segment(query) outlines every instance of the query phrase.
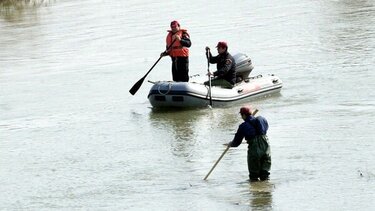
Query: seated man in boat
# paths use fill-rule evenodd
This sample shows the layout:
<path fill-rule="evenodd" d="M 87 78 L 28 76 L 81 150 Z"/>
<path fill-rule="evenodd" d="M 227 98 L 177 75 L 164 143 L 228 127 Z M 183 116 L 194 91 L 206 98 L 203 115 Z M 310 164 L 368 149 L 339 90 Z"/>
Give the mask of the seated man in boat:
<path fill-rule="evenodd" d="M 235 68 L 236 64 L 234 59 L 228 51 L 228 46 L 226 42 L 220 41 L 222 42 L 218 42 L 217 46 L 218 54 L 217 56 L 212 56 L 210 49 L 207 45 L 206 49 L 206 53 L 209 55 L 207 56 L 210 64 L 217 64 L 217 71 L 216 71 L 212 74 L 211 72 L 207 73 L 210 75 L 214 75 L 214 79 L 211 80 L 211 85 L 214 86 L 221 86 L 225 88 L 233 88 L 236 82 L 236 75 Z M 203 84 L 208 85 L 209 85 L 209 81 L 207 81 Z"/>

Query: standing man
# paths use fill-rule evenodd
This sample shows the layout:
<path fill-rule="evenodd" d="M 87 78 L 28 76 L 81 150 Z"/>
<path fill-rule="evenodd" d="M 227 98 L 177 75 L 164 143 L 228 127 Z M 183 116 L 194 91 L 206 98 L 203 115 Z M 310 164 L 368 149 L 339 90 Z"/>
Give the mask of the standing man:
<path fill-rule="evenodd" d="M 168 30 L 168 34 L 166 38 L 166 43 L 167 47 L 166 51 L 162 52 L 161 56 L 169 55 L 172 60 L 172 73 L 173 81 L 180 82 L 189 82 L 189 47 L 191 46 L 191 42 L 190 37 L 186 29 L 181 29 L 178 21 L 175 20 L 170 23 L 171 30 Z"/>
<path fill-rule="evenodd" d="M 220 41 L 222 42 L 218 42 L 217 46 L 218 55 L 213 57 L 208 46 L 206 48 L 206 53 L 208 53 L 208 58 L 210 63 L 213 64 L 217 63 L 217 70 L 213 74 L 216 77 L 211 81 L 211 85 L 215 86 L 221 86 L 227 88 L 233 88 L 236 82 L 236 77 L 235 68 L 236 64 L 234 59 L 228 51 L 228 46 L 226 42 Z M 203 84 L 208 85 L 208 81 Z M 212 75 L 212 73 L 208 74 Z"/>
<path fill-rule="evenodd" d="M 232 142 L 228 142 L 228 146 L 233 147 L 239 146 L 244 138 L 246 139 L 248 144 L 247 159 L 249 175 L 250 181 L 267 180 L 269 179 L 271 164 L 271 158 L 270 147 L 268 141 L 267 132 L 268 128 L 268 124 L 267 120 L 263 116 L 259 116 L 255 118 L 252 114 L 253 112 L 251 107 L 241 107 L 240 112 L 239 112 L 241 116 L 244 121 L 239 127 Z"/>

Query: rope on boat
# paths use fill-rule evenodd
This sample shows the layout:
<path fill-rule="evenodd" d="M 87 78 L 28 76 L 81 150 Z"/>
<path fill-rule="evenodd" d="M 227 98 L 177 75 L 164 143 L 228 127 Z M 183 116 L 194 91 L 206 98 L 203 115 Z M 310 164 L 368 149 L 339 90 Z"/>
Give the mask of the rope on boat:
<path fill-rule="evenodd" d="M 164 95 L 166 95 L 170 92 L 172 85 L 171 83 L 168 83 L 168 90 L 164 93 L 162 93 L 160 89 L 161 85 L 162 85 L 164 84 L 160 84 L 158 87 L 158 90 L 159 94 Z"/>
<path fill-rule="evenodd" d="M 197 74 L 189 76 L 189 78 L 197 77 L 201 75 L 200 74 Z"/>

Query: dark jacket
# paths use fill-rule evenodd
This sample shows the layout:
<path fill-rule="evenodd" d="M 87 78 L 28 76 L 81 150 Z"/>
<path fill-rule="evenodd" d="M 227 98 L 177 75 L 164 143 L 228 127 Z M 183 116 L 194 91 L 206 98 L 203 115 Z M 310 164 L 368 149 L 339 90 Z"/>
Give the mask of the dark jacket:
<path fill-rule="evenodd" d="M 214 72 L 214 76 L 216 76 L 219 78 L 225 79 L 226 80 L 233 85 L 236 83 L 236 79 L 235 66 L 236 66 L 234 58 L 227 52 L 220 54 L 216 56 L 212 56 L 211 51 L 209 54 L 209 62 L 212 64 L 217 64 L 217 70 L 218 71 Z"/>
<path fill-rule="evenodd" d="M 267 133 L 268 127 L 268 123 L 266 119 L 264 117 L 260 116 L 256 117 L 250 116 L 245 119 L 245 120 L 239 127 L 232 142 L 231 143 L 231 147 L 235 147 L 239 146 L 242 142 L 243 138 L 244 138 L 248 141 L 249 141 L 259 135 L 266 135 Z"/>
<path fill-rule="evenodd" d="M 191 47 L 191 43 L 192 44 L 190 39 L 190 35 L 186 32 L 184 32 L 182 37 L 181 38 L 180 42 L 182 46 L 187 47 Z"/>

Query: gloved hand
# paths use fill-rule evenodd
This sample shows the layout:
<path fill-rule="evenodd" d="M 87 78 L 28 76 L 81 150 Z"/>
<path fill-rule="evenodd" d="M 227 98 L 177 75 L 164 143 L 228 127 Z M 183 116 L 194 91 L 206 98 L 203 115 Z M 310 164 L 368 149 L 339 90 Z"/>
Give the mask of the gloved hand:
<path fill-rule="evenodd" d="M 165 51 L 161 53 L 160 56 L 161 57 L 167 56 L 169 54 Z"/>
<path fill-rule="evenodd" d="M 225 146 L 229 146 L 230 147 L 232 142 L 229 142 L 224 144 Z"/>
<path fill-rule="evenodd" d="M 206 51 L 210 51 L 210 49 L 207 45 L 205 49 Z"/>
<path fill-rule="evenodd" d="M 174 36 L 173 34 L 173 39 L 177 39 L 175 40 L 179 41 L 181 40 L 181 37 L 179 35 L 175 34 Z"/>

